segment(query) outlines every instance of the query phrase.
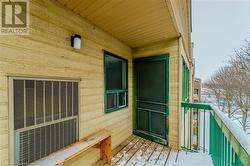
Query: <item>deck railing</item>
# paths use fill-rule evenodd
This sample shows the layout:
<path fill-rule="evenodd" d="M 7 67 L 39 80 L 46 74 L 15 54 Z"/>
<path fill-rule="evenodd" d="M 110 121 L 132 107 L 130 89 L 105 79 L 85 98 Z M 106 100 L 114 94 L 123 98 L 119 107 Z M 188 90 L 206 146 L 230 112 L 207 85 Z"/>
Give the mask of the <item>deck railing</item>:
<path fill-rule="evenodd" d="M 249 152 L 245 146 L 240 142 L 238 138 L 229 126 L 222 117 L 220 113 L 216 109 L 216 108 L 208 104 L 194 103 L 182 102 L 182 125 L 182 134 L 183 138 L 182 143 L 182 148 L 189 151 L 196 152 L 202 151 L 204 153 L 208 153 L 211 155 L 213 162 L 215 166 L 250 166 L 250 156 Z"/>

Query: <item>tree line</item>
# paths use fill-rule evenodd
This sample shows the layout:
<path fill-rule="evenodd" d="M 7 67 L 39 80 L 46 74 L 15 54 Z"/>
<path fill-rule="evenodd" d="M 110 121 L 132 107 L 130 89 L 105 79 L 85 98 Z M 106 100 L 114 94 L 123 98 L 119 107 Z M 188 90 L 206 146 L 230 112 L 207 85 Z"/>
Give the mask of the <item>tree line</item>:
<path fill-rule="evenodd" d="M 211 78 L 204 83 L 204 87 L 209 90 L 209 93 L 212 93 L 216 100 L 216 103 L 219 107 L 223 102 L 221 110 L 227 113 L 229 118 L 233 118 L 235 114 L 241 112 L 241 116 L 239 121 L 242 126 L 244 131 L 246 132 L 250 125 L 250 66 L 250 41 L 246 41 L 245 45 L 238 49 L 235 49 L 233 55 L 229 61 L 225 66 L 219 68 L 211 77 Z"/>

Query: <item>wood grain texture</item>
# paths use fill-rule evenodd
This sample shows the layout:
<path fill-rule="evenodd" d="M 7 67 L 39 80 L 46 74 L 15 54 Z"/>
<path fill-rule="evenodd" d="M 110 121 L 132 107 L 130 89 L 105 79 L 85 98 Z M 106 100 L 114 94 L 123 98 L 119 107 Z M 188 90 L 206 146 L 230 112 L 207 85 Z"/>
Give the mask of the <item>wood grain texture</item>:
<path fill-rule="evenodd" d="M 98 1 L 94 0 L 70 0 L 66 1 L 62 0 L 57 1 L 74 12 L 89 20 L 99 27 L 116 37 L 128 45 L 132 47 L 140 47 L 146 45 L 150 43 L 159 41 L 164 40 L 175 37 L 179 35 L 178 30 L 174 27 L 172 23 L 172 19 L 167 7 L 167 3 L 163 0 L 151 1 L 153 0 L 135 0 L 137 1 L 129 0 L 124 1 L 120 0 L 102 0 Z"/>
<path fill-rule="evenodd" d="M 106 129 L 112 132 L 112 149 L 117 146 L 132 134 L 132 66 L 132 51 L 128 46 L 113 37 L 73 12 L 67 9 L 56 1 L 42 0 L 32 0 L 30 3 L 30 35 L 26 36 L 1 36 L 0 39 L 0 108 L 0 164 L 8 164 L 11 156 L 9 146 L 9 113 L 8 106 L 9 102 L 8 95 L 8 76 L 12 76 L 21 75 L 30 77 L 34 76 L 43 77 L 81 79 L 80 86 L 80 101 L 81 105 L 79 115 L 80 127 L 80 139 L 102 129 Z M 129 91 L 129 107 L 123 109 L 109 114 L 104 114 L 104 84 L 103 61 L 103 50 L 107 50 L 113 53 L 128 59 Z M 92 148 L 85 153 L 79 159 L 72 161 L 71 165 L 84 163 L 90 165 L 94 163 L 100 158 L 100 154 L 98 150 Z M 70 36 L 76 33 L 82 35 L 82 48 L 79 50 L 74 50 L 70 45 Z"/>
<path fill-rule="evenodd" d="M 20 75 L 30 77 L 34 76 L 39 77 L 62 78 L 81 79 L 80 86 L 80 113 L 79 117 L 80 139 L 102 129 L 106 129 L 112 132 L 112 150 L 132 134 L 133 112 L 133 64 L 132 62 L 133 58 L 148 56 L 165 53 L 170 53 L 170 92 L 169 137 L 170 145 L 177 149 L 180 147 L 180 117 L 181 77 L 180 62 L 181 64 L 180 41 L 186 43 L 186 34 L 183 38 L 176 38 L 179 36 L 172 22 L 172 17 L 167 9 L 165 0 L 154 1 L 150 0 L 141 0 L 134 2 L 132 6 L 131 0 L 127 1 L 117 0 L 103 0 L 99 1 L 89 0 L 84 0 L 80 1 L 76 0 L 32 0 L 30 3 L 30 35 L 26 36 L 1 36 L 0 41 L 0 126 L 0 164 L 8 164 L 11 156 L 9 146 L 9 121 L 8 76 L 13 76 Z M 103 59 L 103 50 L 106 50 L 122 57 L 128 59 L 128 73 L 129 107 L 123 109 L 109 114 L 104 114 L 104 82 Z M 69 165 L 78 165 L 84 163 L 89 166 L 94 163 L 99 159 L 100 155 L 99 151 L 92 147 L 91 149 L 84 153 L 76 160 L 72 161 Z M 74 34 L 80 34 L 82 37 L 82 48 L 78 50 L 73 49 L 70 45 L 70 36 Z M 188 26 L 185 23 L 181 26 Z M 182 32 L 186 33 L 187 29 Z"/>
<path fill-rule="evenodd" d="M 182 37 L 182 41 L 186 52 L 188 56 L 189 61 L 191 61 L 193 56 L 192 57 L 192 52 L 191 33 L 191 15 L 190 11 L 191 7 L 190 5 L 191 0 L 166 0 L 167 3 L 170 11 L 172 11 L 172 13 L 174 16 L 173 18 L 176 25 Z"/>
<path fill-rule="evenodd" d="M 134 139 L 138 141 L 136 142 L 132 141 L 131 138 L 130 138 L 122 143 L 123 145 L 126 144 L 126 145 L 123 150 L 120 151 L 119 160 L 117 161 L 113 160 L 112 165 L 127 166 L 132 166 L 130 165 L 137 166 L 151 166 L 155 165 L 159 166 L 170 165 L 178 165 L 177 161 L 179 156 L 178 155 L 179 151 L 176 151 L 166 146 L 153 142 L 152 141 L 143 139 L 137 136 L 133 136 L 135 137 Z M 100 160 L 93 165 L 95 166 L 106 166 L 109 164 L 104 163 L 104 162 Z M 113 158 L 118 158 L 117 154 L 113 156 Z M 127 142 L 131 142 L 128 145 Z"/>
<path fill-rule="evenodd" d="M 102 160 L 106 161 L 108 163 L 106 164 L 111 164 L 112 153 L 111 146 L 111 136 L 109 136 L 109 137 L 101 142 L 100 146 L 101 150 L 100 149 L 101 154 L 100 155 Z"/>

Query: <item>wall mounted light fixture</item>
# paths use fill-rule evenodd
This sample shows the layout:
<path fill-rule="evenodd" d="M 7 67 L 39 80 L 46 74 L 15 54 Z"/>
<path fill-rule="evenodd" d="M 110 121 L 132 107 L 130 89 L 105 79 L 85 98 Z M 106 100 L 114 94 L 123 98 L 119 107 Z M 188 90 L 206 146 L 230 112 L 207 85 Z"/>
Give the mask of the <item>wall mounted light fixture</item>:
<path fill-rule="evenodd" d="M 80 49 L 81 47 L 81 36 L 77 34 L 73 35 L 75 36 L 71 36 L 71 46 L 76 49 Z"/>

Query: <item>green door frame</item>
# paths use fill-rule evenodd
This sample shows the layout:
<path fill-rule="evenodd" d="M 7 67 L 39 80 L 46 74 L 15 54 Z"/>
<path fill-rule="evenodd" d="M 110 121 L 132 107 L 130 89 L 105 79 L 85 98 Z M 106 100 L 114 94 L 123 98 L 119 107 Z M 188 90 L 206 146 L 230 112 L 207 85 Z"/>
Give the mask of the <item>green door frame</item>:
<path fill-rule="evenodd" d="M 133 132 L 134 134 L 151 140 L 155 142 L 162 143 L 160 144 L 168 145 L 169 124 L 169 119 L 168 121 L 169 113 L 169 53 L 164 54 L 158 55 L 148 57 L 138 58 L 134 60 L 134 127 Z M 149 134 L 142 131 L 138 131 L 137 120 L 137 115 L 136 111 L 137 105 L 137 85 L 136 71 L 135 69 L 136 63 L 141 62 L 151 62 L 153 61 L 165 61 L 166 63 L 166 104 L 166 110 L 165 114 L 164 112 L 162 113 L 166 115 L 166 139 L 161 138 L 153 135 L 150 135 L 150 131 Z M 157 102 L 153 102 L 151 103 L 157 104 Z"/>

